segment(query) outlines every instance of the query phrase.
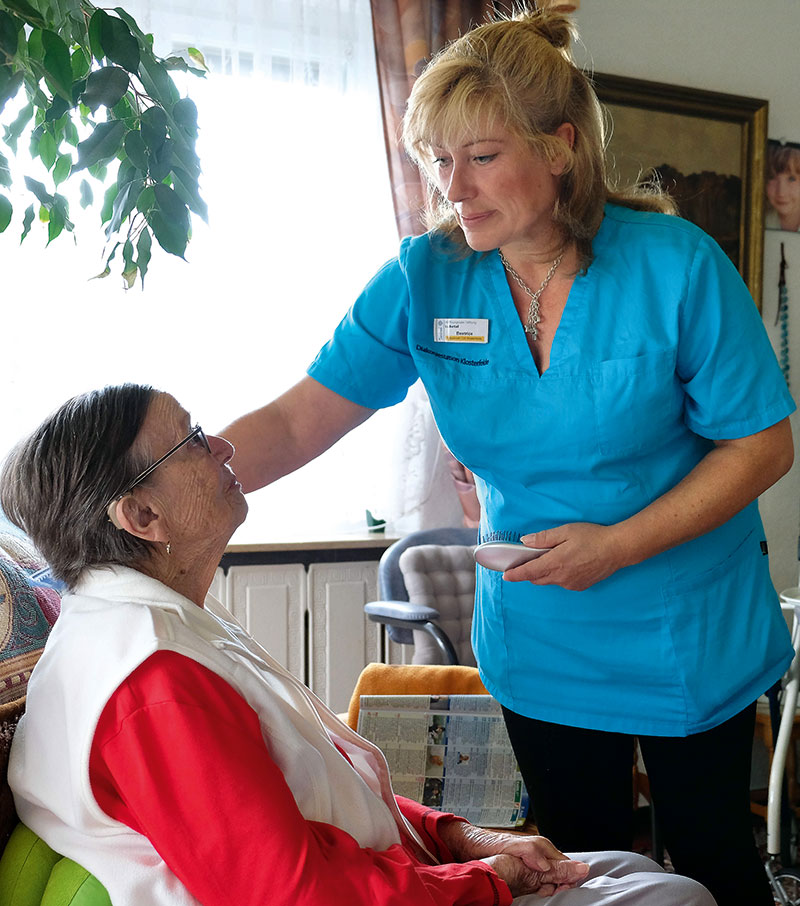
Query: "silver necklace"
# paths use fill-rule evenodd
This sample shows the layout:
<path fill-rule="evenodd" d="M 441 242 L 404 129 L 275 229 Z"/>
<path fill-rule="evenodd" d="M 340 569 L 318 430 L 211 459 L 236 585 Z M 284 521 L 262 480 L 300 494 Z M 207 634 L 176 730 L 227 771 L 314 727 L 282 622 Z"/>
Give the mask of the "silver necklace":
<path fill-rule="evenodd" d="M 515 281 L 530 297 L 530 302 L 524 331 L 535 341 L 538 337 L 538 330 L 537 325 L 541 320 L 539 312 L 539 298 L 548 285 L 564 256 L 563 252 L 553 261 L 547 274 L 538 289 L 534 291 L 528 286 L 503 255 L 502 251 L 498 249 L 501 261 L 505 269 Z"/>

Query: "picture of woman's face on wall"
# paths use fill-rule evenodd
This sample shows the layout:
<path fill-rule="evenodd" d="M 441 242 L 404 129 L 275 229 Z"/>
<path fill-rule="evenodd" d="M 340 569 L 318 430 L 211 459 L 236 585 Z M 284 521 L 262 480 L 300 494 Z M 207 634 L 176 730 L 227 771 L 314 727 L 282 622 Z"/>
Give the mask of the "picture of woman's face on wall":
<path fill-rule="evenodd" d="M 767 202 L 765 221 L 766 228 L 796 232 L 800 231 L 800 144 L 786 143 L 770 140 L 767 145 L 766 168 L 766 198 Z"/>

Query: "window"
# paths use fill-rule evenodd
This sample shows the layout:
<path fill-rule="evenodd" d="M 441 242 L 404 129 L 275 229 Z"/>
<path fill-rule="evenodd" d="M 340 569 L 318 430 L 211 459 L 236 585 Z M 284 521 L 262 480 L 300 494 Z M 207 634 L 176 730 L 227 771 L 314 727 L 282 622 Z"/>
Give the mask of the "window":
<path fill-rule="evenodd" d="M 206 80 L 189 77 L 185 87 L 199 107 L 202 190 L 211 215 L 208 227 L 195 218 L 186 263 L 155 251 L 144 290 L 123 291 L 118 274 L 89 281 L 100 269 L 98 254 L 102 235 L 96 210 L 83 217 L 76 201 L 71 204 L 80 244 L 63 235 L 45 250 L 46 235 L 35 229 L 19 247 L 17 219 L 0 238 L 5 382 L 0 455 L 67 397 L 106 384 L 127 381 L 150 383 L 175 395 L 210 432 L 265 402 L 295 383 L 372 273 L 397 250 L 397 240 L 385 159 L 368 0 L 268 0 L 179 3 L 132 0 L 124 6 L 156 40 L 156 52 L 165 56 L 191 45 L 203 50 L 212 72 Z M 363 530 L 365 507 L 380 514 L 387 499 L 396 412 L 382 412 L 304 470 L 250 496 L 251 517 L 233 540 L 285 540 Z M 38 162 L 23 171 L 50 184 Z"/>

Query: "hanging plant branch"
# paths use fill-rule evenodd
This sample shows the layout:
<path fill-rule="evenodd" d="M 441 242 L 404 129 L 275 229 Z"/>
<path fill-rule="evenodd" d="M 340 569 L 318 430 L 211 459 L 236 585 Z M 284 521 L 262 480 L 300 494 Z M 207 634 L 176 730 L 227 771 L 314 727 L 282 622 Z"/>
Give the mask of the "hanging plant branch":
<path fill-rule="evenodd" d="M 0 0 L 0 230 L 2 234 L 13 221 L 12 170 L 7 152 L 16 157 L 20 139 L 29 132 L 29 154 L 42 162 L 52 181 L 52 187 L 25 175 L 24 184 L 32 199 L 23 216 L 20 242 L 29 234 L 36 214 L 48 225 L 48 243 L 64 232 L 73 232 L 67 197 L 57 189 L 64 183 L 79 185 L 81 207 L 88 208 L 96 203 L 84 170 L 105 184 L 109 165 L 119 161 L 114 179 L 105 192 L 100 211 L 106 238 L 102 276 L 106 276 L 121 245 L 122 275 L 128 289 L 138 278 L 143 282 L 150 262 L 153 240 L 168 253 L 183 258 L 191 235 L 190 212 L 206 220 L 208 211 L 199 191 L 200 164 L 195 148 L 198 131 L 196 107 L 190 98 L 181 97 L 169 71 L 182 70 L 202 76 L 207 72 L 201 53 L 190 48 L 190 64 L 180 57 L 160 58 L 153 53 L 152 40 L 123 8 L 101 9 L 84 0 Z M 21 109 L 8 103 L 24 92 L 27 101 Z M 6 108 L 15 112 L 4 117 Z"/>

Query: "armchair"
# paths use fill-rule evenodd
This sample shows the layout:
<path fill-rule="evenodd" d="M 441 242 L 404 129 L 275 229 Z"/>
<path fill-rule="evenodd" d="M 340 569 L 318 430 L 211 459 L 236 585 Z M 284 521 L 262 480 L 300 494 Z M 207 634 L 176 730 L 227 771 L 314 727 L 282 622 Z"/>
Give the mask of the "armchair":
<path fill-rule="evenodd" d="M 398 644 L 414 645 L 413 663 L 476 665 L 470 639 L 475 587 L 475 568 L 472 551 L 477 541 L 477 531 L 472 528 L 443 528 L 413 532 L 387 549 L 379 563 L 378 584 L 381 600 L 366 604 L 364 610 L 369 620 L 386 625 L 389 638 Z"/>

